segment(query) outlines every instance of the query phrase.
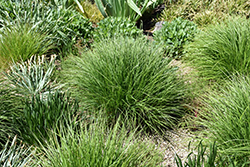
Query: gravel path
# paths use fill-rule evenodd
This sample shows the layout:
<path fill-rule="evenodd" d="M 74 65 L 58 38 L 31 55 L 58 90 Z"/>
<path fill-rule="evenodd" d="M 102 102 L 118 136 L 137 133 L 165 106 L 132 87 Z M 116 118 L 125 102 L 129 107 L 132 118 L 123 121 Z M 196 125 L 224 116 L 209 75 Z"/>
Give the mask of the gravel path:
<path fill-rule="evenodd" d="M 188 155 L 191 151 L 189 150 L 188 149 L 189 142 L 191 142 L 191 148 L 195 148 L 200 140 L 199 139 L 196 135 L 190 133 L 189 130 L 187 130 L 179 129 L 178 131 L 174 132 L 170 132 L 168 139 L 170 140 L 170 142 L 164 141 L 159 141 L 160 145 L 160 150 L 161 148 L 164 153 L 164 161 L 162 164 L 163 167 L 178 167 L 176 166 L 174 158 L 176 154 L 181 158 L 184 163 Z"/>

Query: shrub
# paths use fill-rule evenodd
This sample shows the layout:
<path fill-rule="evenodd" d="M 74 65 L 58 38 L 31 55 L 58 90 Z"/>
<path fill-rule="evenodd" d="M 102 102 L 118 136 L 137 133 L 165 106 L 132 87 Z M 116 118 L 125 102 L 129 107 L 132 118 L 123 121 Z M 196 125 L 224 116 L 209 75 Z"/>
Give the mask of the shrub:
<path fill-rule="evenodd" d="M 23 112 L 17 119 L 16 117 L 15 122 L 19 125 L 20 135 L 25 142 L 31 144 L 40 145 L 37 143 L 45 143 L 48 138 L 49 132 L 57 127 L 59 123 L 65 123 L 64 119 L 67 120 L 73 119 L 73 115 L 76 115 L 79 107 L 77 101 L 71 101 L 69 93 L 62 93 L 57 90 L 54 94 L 50 93 L 45 96 L 37 94 L 34 97 L 33 95 L 31 100 L 27 99 L 24 107 Z"/>
<path fill-rule="evenodd" d="M 104 19 L 99 22 L 95 32 L 94 35 L 94 40 L 99 41 L 103 40 L 105 38 L 112 38 L 120 36 L 125 36 L 134 37 L 134 38 L 139 36 L 142 35 L 142 30 L 140 30 L 135 26 L 135 22 L 130 21 L 129 19 L 118 17 L 119 18 L 113 17 L 109 17 Z"/>
<path fill-rule="evenodd" d="M 187 60 L 190 61 L 190 66 L 196 68 L 200 76 L 208 80 L 213 80 L 218 81 L 223 78 L 230 76 L 232 74 L 237 73 L 248 74 L 250 69 L 249 62 L 250 64 L 250 57 L 247 55 L 250 55 L 250 21 L 245 19 L 235 18 L 227 21 L 223 23 L 212 26 L 206 29 L 206 31 L 202 32 L 195 38 L 194 42 L 189 44 L 186 48 L 187 53 Z"/>
<path fill-rule="evenodd" d="M 157 166 L 163 161 L 163 157 L 152 141 L 144 140 L 137 138 L 134 131 L 128 134 L 124 125 L 120 126 L 118 123 L 111 129 L 107 129 L 104 123 L 96 122 L 98 123 L 92 123 L 88 126 L 85 122 L 80 128 L 75 130 L 71 125 L 65 126 L 67 127 L 61 126 L 59 134 L 55 133 L 51 136 L 46 148 L 44 146 L 43 150 L 45 154 L 46 159 L 41 159 L 42 166 L 46 167 L 51 166 L 49 167 L 80 166 L 89 166 L 106 167 L 111 166 L 115 167 L 126 166 L 130 167 L 139 166 L 147 167 L 148 166 Z M 60 141 L 57 139 L 59 135 Z"/>
<path fill-rule="evenodd" d="M 164 48 L 167 55 L 174 58 L 180 58 L 182 57 L 183 45 L 184 45 L 193 40 L 195 33 L 196 35 L 197 29 L 196 25 L 192 22 L 181 18 L 177 18 L 171 22 L 164 22 L 162 28 L 154 33 L 154 39 L 156 43 L 162 43 Z"/>
<path fill-rule="evenodd" d="M 234 155 L 238 158 L 242 158 L 246 155 L 249 159 L 250 151 L 249 153 L 250 135 L 250 127 L 249 123 L 250 115 L 250 95 L 249 91 L 250 87 L 250 78 L 247 76 L 234 76 L 231 80 L 225 81 L 225 85 L 219 87 L 220 91 L 209 92 L 201 101 L 203 106 L 200 114 L 201 116 L 201 124 L 207 128 L 206 132 L 208 133 L 210 138 L 218 143 L 218 146 L 221 152 L 227 155 Z M 240 159 L 237 160 L 240 161 Z"/>
<path fill-rule="evenodd" d="M 27 25 L 23 25 L 10 27 L 10 29 L 5 29 L 4 33 L 0 33 L 1 37 L 0 38 L 0 62 L 1 68 L 6 68 L 13 61 L 25 60 L 29 59 L 32 55 L 41 55 L 47 52 L 48 50 L 52 48 L 52 44 L 47 35 L 42 33 L 36 32 L 30 28 L 28 24 Z"/>
<path fill-rule="evenodd" d="M 134 119 L 137 125 L 146 129 L 154 131 L 162 130 L 162 128 L 173 127 L 177 121 L 185 112 L 183 108 L 183 104 L 187 89 L 186 88 L 181 77 L 177 77 L 177 70 L 169 64 L 171 60 L 167 58 L 163 59 L 161 50 L 153 45 L 144 38 L 135 39 L 131 38 L 122 38 L 124 37 L 111 40 L 108 39 L 96 44 L 93 51 L 82 55 L 82 57 L 73 57 L 64 63 L 63 68 L 64 77 L 69 80 L 71 84 L 77 88 L 77 95 L 89 108 L 93 107 L 97 109 L 104 108 L 111 124 L 120 115 L 124 121 L 128 119 L 129 125 Z"/>
<path fill-rule="evenodd" d="M 65 27 L 63 26 L 67 25 L 67 28 L 64 28 L 63 31 L 64 34 L 68 34 L 68 38 L 71 39 L 73 43 L 77 43 L 75 42 L 80 41 L 82 45 L 88 45 L 92 39 L 92 34 L 94 30 L 93 26 L 92 28 L 92 23 L 87 19 L 82 16 L 79 12 L 72 10 L 67 9 L 64 9 L 60 10 L 60 15 L 64 16 L 62 20 L 59 24 L 59 26 Z"/>

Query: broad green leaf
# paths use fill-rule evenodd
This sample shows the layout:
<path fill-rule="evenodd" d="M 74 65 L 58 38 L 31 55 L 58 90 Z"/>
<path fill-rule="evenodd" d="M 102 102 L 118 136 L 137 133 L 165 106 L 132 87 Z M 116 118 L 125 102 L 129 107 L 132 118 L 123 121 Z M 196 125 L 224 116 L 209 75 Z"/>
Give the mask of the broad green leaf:
<path fill-rule="evenodd" d="M 77 4 L 82 13 L 84 13 L 83 7 L 82 6 L 79 2 L 78 0 L 74 0 Z"/>
<path fill-rule="evenodd" d="M 95 0 L 95 2 L 102 15 L 105 17 L 108 17 L 106 13 L 106 9 L 105 8 L 102 0 Z"/>
<path fill-rule="evenodd" d="M 140 11 L 140 10 L 133 1 L 134 0 L 127 0 L 128 5 L 132 8 L 130 9 L 133 9 L 138 15 L 142 16 L 141 12 Z"/>

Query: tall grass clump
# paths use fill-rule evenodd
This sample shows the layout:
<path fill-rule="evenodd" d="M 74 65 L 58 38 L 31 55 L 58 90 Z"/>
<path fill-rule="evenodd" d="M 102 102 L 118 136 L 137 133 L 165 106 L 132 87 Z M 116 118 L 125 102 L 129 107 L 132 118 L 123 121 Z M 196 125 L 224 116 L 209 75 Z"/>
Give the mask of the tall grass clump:
<path fill-rule="evenodd" d="M 41 55 L 45 53 L 50 49 L 52 48 L 52 44 L 47 35 L 35 31 L 27 24 L 23 25 L 21 25 L 13 26 L 8 29 L 6 28 L 0 35 L 0 64 L 1 68 L 6 68 L 13 61 L 18 61 L 22 60 L 24 61 L 28 59 L 33 55 Z"/>
<path fill-rule="evenodd" d="M 196 146 L 195 150 L 191 151 L 188 155 L 185 161 L 182 162 L 181 158 L 177 155 L 175 156 L 175 160 L 177 167 L 223 167 L 227 166 L 232 167 L 241 167 L 249 165 L 249 163 L 250 163 L 248 159 L 244 159 L 242 162 L 238 162 L 237 159 L 234 158 L 229 156 L 230 155 L 224 155 L 218 154 L 217 146 L 216 142 L 208 144 L 210 145 L 208 149 L 208 146 L 203 144 L 201 140 L 197 146 Z M 190 147 L 190 142 L 189 145 L 188 147 Z"/>
<path fill-rule="evenodd" d="M 77 129 L 70 125 L 60 127 L 59 134 L 54 132 L 51 136 L 46 148 L 44 146 L 43 150 L 45 155 L 42 159 L 41 157 L 42 166 L 47 167 L 66 167 L 64 166 L 73 167 L 80 166 L 85 167 L 89 166 L 104 167 L 111 167 L 109 166 L 118 167 L 125 166 L 132 167 L 136 166 L 140 167 L 141 166 L 145 167 L 158 166 L 163 160 L 163 156 L 159 150 L 152 141 L 148 140 L 144 140 L 137 138 L 134 131 L 128 134 L 125 126 L 117 123 L 115 125 L 113 128 L 107 128 L 100 118 L 99 122 L 93 122 L 89 124 L 83 123 L 84 124 Z"/>
<path fill-rule="evenodd" d="M 187 45 L 186 49 L 188 53 L 186 56 L 191 66 L 197 69 L 199 75 L 207 80 L 211 80 L 218 81 L 230 75 L 235 73 L 248 74 L 250 69 L 250 31 L 250 21 L 242 18 L 234 18 L 226 21 L 220 24 L 215 25 L 208 28 L 203 32 L 200 33 L 194 40 L 194 42 Z"/>
<path fill-rule="evenodd" d="M 5 74 L 3 81 L 1 82 L 0 97 L 2 106 L 0 106 L 0 120 L 2 121 L 0 124 L 3 129 L 0 134 L 5 134 L 0 138 L 6 139 L 7 134 L 12 135 L 14 133 L 19 134 L 20 138 L 26 143 L 32 144 L 36 144 L 47 139 L 48 131 L 56 127 L 57 123 L 65 118 L 70 118 L 74 116 L 78 110 L 78 103 L 72 100 L 68 94 L 60 91 L 61 85 L 56 83 L 54 79 L 52 79 L 55 68 L 55 57 L 51 57 L 50 61 L 46 60 L 45 56 L 31 56 L 33 57 L 26 62 L 14 63 Z"/>
<path fill-rule="evenodd" d="M 120 116 L 123 121 L 127 120 L 130 124 L 134 120 L 139 127 L 154 131 L 169 127 L 173 127 L 180 117 L 184 115 L 183 105 L 187 90 L 181 77 L 177 75 L 177 69 L 170 65 L 171 60 L 167 58 L 162 58 L 162 51 L 144 38 L 135 39 L 122 37 L 111 40 L 107 39 L 95 44 L 93 51 L 85 53 L 80 57 L 73 57 L 64 63 L 64 75 L 77 90 L 77 95 L 87 107 L 98 109 L 103 108 L 111 123 Z"/>
<path fill-rule="evenodd" d="M 249 158 L 250 154 L 250 126 L 249 122 L 250 116 L 250 95 L 249 91 L 250 87 L 250 78 L 247 76 L 234 75 L 231 80 L 225 81 L 225 85 L 218 87 L 221 89 L 218 91 L 210 92 L 201 100 L 203 105 L 201 112 L 201 123 L 207 128 L 206 130 L 212 140 L 216 141 L 220 152 L 221 152 L 227 155 L 234 155 L 238 158 L 241 158 L 245 156 Z"/>

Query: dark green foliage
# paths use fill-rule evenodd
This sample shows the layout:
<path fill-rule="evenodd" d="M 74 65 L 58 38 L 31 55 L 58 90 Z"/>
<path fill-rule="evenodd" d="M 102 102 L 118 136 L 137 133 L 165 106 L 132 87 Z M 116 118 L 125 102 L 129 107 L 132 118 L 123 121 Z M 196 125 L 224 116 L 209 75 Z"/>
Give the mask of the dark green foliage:
<path fill-rule="evenodd" d="M 14 118 L 19 116 L 23 106 L 22 103 L 22 98 L 18 97 L 14 94 L 18 93 L 12 89 L 8 87 L 4 84 L 5 80 L 1 79 L 0 84 L 0 150 L 1 150 L 3 146 L 7 141 L 9 136 L 10 137 L 14 137 L 18 132 L 16 128 L 16 124 L 13 121 Z"/>
<path fill-rule="evenodd" d="M 96 41 L 100 41 L 105 38 L 111 38 L 123 36 L 127 36 L 132 37 L 134 38 L 142 35 L 142 30 L 138 29 L 135 25 L 135 22 L 133 22 L 130 20 L 126 18 L 116 17 L 107 17 L 99 22 L 98 25 L 94 34 L 94 40 Z"/>
<path fill-rule="evenodd" d="M 193 40 L 195 33 L 196 35 L 197 30 L 197 26 L 192 22 L 181 18 L 177 18 L 171 22 L 164 22 L 162 28 L 154 33 L 154 39 L 156 43 L 162 43 L 164 47 L 166 54 L 170 57 L 176 58 L 180 58 L 182 57 L 183 47 L 184 45 Z"/>
<path fill-rule="evenodd" d="M 73 57 L 69 60 L 65 62 L 63 72 L 66 80 L 77 88 L 76 93 L 83 103 L 89 107 L 98 109 L 103 108 L 112 124 L 120 115 L 123 121 L 128 121 L 131 125 L 134 120 L 139 127 L 154 131 L 162 130 L 164 128 L 173 127 L 180 117 L 185 114 L 183 107 L 184 99 L 186 96 L 187 89 L 181 77 L 177 75 L 177 69 L 170 65 L 170 58 L 163 59 L 161 50 L 153 45 L 144 38 L 134 39 L 124 37 L 112 40 L 108 39 L 96 44 L 94 50 L 84 54 L 80 57 Z"/>
<path fill-rule="evenodd" d="M 194 40 L 195 41 L 186 46 L 187 55 L 186 56 L 190 66 L 195 68 L 198 72 L 199 76 L 209 81 L 213 80 L 216 81 L 223 81 L 224 78 L 228 77 L 233 74 L 238 73 L 245 74 L 249 74 L 250 68 L 250 21 L 246 19 L 240 18 L 232 18 L 222 23 L 218 24 L 208 27 L 205 31 L 200 33 Z"/>
<path fill-rule="evenodd" d="M 82 45 L 87 44 L 87 46 L 92 39 L 92 36 L 94 29 L 92 26 L 92 24 L 89 20 L 85 18 L 78 12 L 74 10 L 67 9 L 63 9 L 60 11 L 62 16 L 64 16 L 62 20 L 59 24 L 59 27 L 61 23 L 63 27 L 65 24 L 68 25 L 67 28 L 63 29 L 63 33 L 66 34 L 68 34 L 68 38 L 70 38 L 74 44 L 75 43 L 78 41 L 80 41 Z"/>
<path fill-rule="evenodd" d="M 38 94 L 32 97 L 31 101 L 27 98 L 25 105 L 22 115 L 15 120 L 19 125 L 20 134 L 24 141 L 30 144 L 44 143 L 48 139 L 48 135 L 51 130 L 56 129 L 59 123 L 65 123 L 64 119 L 65 120 L 69 120 L 73 119 L 73 115 L 76 115 L 79 107 L 77 101 L 71 101 L 70 97 L 68 93 L 62 93 L 57 90 L 54 94 L 50 93 L 45 95 L 40 95 Z"/>

